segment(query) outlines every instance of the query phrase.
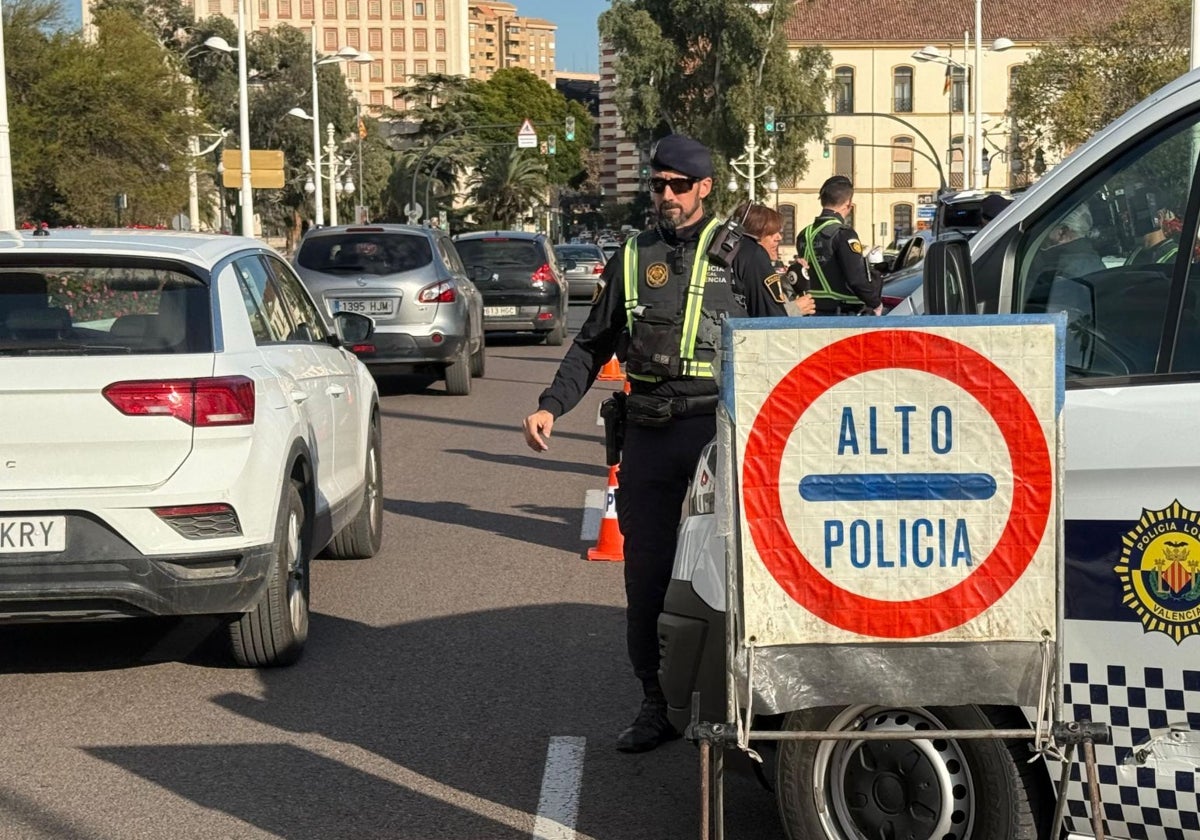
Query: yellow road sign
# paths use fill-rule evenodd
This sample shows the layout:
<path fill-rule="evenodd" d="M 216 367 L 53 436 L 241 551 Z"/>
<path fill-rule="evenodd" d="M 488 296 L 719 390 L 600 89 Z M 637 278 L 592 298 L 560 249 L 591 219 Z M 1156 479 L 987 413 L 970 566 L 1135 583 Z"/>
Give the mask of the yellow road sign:
<path fill-rule="evenodd" d="M 251 186 L 256 189 L 278 189 L 284 187 L 284 153 L 280 150 L 250 150 L 250 164 Z M 241 168 L 241 150 L 224 150 L 222 158 L 224 167 L 223 184 L 226 188 L 240 188 L 242 179 Z"/>

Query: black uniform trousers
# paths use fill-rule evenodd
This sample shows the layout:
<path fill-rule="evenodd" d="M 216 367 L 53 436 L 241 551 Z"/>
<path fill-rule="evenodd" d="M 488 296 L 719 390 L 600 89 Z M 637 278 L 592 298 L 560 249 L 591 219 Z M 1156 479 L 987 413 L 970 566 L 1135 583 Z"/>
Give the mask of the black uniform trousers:
<path fill-rule="evenodd" d="M 715 436 L 715 413 L 675 419 L 666 427 L 652 428 L 629 424 L 626 429 L 616 495 L 618 521 L 624 540 L 624 568 L 627 599 L 627 641 L 630 660 L 635 673 L 648 691 L 658 691 L 659 650 L 657 628 L 672 570 L 683 503 L 702 450 Z"/>

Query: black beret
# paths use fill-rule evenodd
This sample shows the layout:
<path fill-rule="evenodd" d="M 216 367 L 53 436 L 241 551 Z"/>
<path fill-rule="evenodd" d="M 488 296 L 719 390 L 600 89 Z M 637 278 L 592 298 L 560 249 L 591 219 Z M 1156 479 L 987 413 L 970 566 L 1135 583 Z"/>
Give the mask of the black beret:
<path fill-rule="evenodd" d="M 671 171 L 695 178 L 710 178 L 713 174 L 712 154 L 709 149 L 699 142 L 685 135 L 673 134 L 665 137 L 655 143 L 651 151 L 651 167 L 658 171 Z"/>

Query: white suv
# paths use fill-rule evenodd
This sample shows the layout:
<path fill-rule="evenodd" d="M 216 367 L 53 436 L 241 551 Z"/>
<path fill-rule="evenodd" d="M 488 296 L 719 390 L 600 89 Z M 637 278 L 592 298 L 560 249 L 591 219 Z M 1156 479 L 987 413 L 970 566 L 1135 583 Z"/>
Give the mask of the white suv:
<path fill-rule="evenodd" d="M 118 616 L 205 614 L 227 616 L 233 657 L 245 666 L 283 665 L 298 659 L 308 634 L 309 559 L 321 548 L 332 556 L 366 558 L 377 553 L 382 533 L 380 439 L 377 392 L 371 375 L 346 346 L 369 338 L 373 324 L 362 315 L 339 314 L 331 336 L 297 276 L 282 258 L 257 240 L 163 232 L 52 230 L 48 236 L 0 235 L 0 620 L 103 618 Z"/>

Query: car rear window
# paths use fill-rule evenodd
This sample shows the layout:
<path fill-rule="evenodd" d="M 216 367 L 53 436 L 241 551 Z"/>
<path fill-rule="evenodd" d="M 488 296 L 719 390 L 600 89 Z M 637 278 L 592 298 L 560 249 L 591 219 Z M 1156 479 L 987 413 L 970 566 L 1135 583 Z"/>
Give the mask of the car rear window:
<path fill-rule="evenodd" d="M 604 258 L 603 252 L 598 248 L 594 246 L 567 246 L 555 246 L 556 253 L 561 259 L 582 260 L 589 260 L 602 261 Z"/>
<path fill-rule="evenodd" d="M 977 229 L 982 226 L 982 221 L 979 201 L 961 204 L 948 204 L 944 206 L 942 213 L 941 228 L 964 228 Z"/>
<path fill-rule="evenodd" d="M 156 266 L 120 266 L 107 261 L 101 265 L 47 265 L 0 268 L 0 355 L 72 355 L 201 353 L 213 351 L 209 289 L 204 282 L 182 271 Z"/>
<path fill-rule="evenodd" d="M 455 243 L 461 259 L 468 268 L 475 265 L 493 268 L 515 267 L 528 269 L 533 272 L 547 261 L 535 241 L 525 239 L 487 238 L 481 239 L 461 240 Z"/>
<path fill-rule="evenodd" d="M 297 264 L 303 268 L 329 274 L 359 274 L 384 275 L 413 271 L 429 265 L 433 259 L 433 252 L 427 237 L 419 235 L 379 231 L 357 231 L 341 234 L 319 235 L 304 240 L 297 255 Z"/>

